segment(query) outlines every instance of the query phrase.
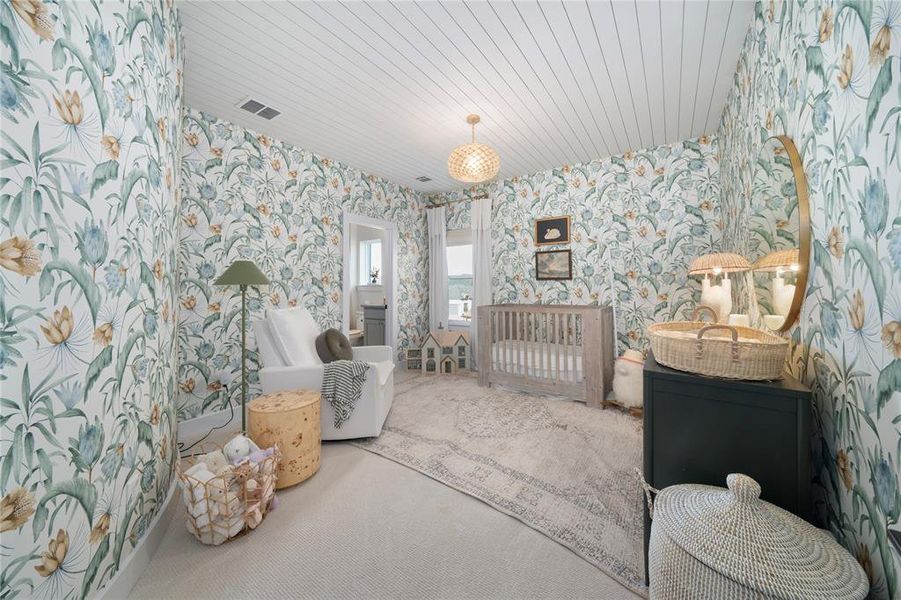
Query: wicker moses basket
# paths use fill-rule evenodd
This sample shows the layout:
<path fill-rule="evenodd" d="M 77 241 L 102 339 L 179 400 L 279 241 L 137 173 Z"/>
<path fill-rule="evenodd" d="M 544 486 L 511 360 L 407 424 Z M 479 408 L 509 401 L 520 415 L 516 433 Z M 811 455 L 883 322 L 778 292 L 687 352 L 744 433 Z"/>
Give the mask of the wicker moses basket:
<path fill-rule="evenodd" d="M 245 461 L 234 466 L 229 465 L 214 476 L 209 478 L 192 475 L 189 470 L 200 461 L 200 457 L 211 452 L 222 450 L 221 446 L 211 444 L 201 448 L 200 454 L 183 459 L 177 466 L 177 473 L 182 485 L 182 495 L 186 510 L 186 528 L 201 542 L 208 545 L 219 545 L 259 525 L 272 506 L 277 476 L 277 468 L 282 454 L 275 445 L 273 453 L 259 462 Z"/>
<path fill-rule="evenodd" d="M 788 347 L 788 340 L 767 332 L 753 328 L 706 322 L 697 320 L 700 310 L 713 310 L 705 306 L 700 306 L 693 312 L 691 321 L 677 321 L 653 324 L 648 329 L 652 351 L 657 362 L 671 368 L 714 377 L 743 380 L 776 380 L 782 378 Z"/>
<path fill-rule="evenodd" d="M 832 600 L 863 600 L 870 589 L 867 576 L 856 560 L 825 531 L 819 529 L 790 513 L 760 499 L 761 487 L 752 478 L 741 474 L 730 474 L 727 479 L 728 489 L 711 486 L 686 484 L 667 487 L 652 500 L 651 495 L 659 492 L 644 483 L 652 525 L 648 558 L 650 597 L 655 600 L 719 600 L 723 599 L 808 600 L 828 598 Z"/>

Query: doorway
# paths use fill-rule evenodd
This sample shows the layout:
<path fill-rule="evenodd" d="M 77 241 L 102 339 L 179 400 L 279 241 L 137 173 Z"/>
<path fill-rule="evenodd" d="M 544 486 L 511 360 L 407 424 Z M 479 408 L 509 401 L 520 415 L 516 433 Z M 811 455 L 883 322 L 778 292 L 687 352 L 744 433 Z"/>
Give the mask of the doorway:
<path fill-rule="evenodd" d="M 362 345 L 367 342 L 364 338 L 369 335 L 369 345 L 387 345 L 396 350 L 399 331 L 399 320 L 396 308 L 397 288 L 397 227 L 392 222 L 351 213 L 345 210 L 343 214 L 343 255 L 342 296 L 343 330 L 354 345 Z M 374 337 L 379 337 L 378 343 L 373 342 Z M 379 327 L 379 316 L 384 319 Z M 368 322 L 368 329 L 363 323 Z"/>

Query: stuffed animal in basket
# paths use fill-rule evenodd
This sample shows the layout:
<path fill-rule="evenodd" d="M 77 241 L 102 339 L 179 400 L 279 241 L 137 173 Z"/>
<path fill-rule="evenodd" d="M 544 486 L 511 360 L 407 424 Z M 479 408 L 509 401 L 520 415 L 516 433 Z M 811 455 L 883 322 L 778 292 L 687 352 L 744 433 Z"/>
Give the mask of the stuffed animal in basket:
<path fill-rule="evenodd" d="M 223 450 L 225 456 L 231 464 L 235 464 L 248 457 L 252 454 L 260 451 L 260 448 L 249 438 L 243 435 L 237 435 L 227 443 Z"/>
<path fill-rule="evenodd" d="M 613 389 L 617 402 L 628 408 L 637 408 L 643 406 L 643 368 L 644 358 L 641 352 L 634 350 L 627 350 L 615 361 Z"/>

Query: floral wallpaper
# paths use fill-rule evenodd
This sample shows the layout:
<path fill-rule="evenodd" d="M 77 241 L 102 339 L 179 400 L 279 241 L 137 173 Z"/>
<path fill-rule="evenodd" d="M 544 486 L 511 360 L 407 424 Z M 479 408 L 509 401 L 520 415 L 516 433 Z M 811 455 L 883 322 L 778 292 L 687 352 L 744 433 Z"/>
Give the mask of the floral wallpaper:
<path fill-rule="evenodd" d="M 102 2 L 17 0 L 0 3 L 0 108 L 2 115 L 0 201 L 0 386 L 0 493 L 0 597 L 80 598 L 92 595 L 111 580 L 141 537 L 169 491 L 175 456 L 176 275 L 182 54 L 178 16 L 171 3 L 130 0 Z"/>
<path fill-rule="evenodd" d="M 237 258 L 253 260 L 272 281 L 267 288 L 248 289 L 248 356 L 250 397 L 259 393 L 256 349 L 250 323 L 269 309 L 305 305 L 322 328 L 342 326 L 342 216 L 344 208 L 356 214 L 393 221 L 398 224 L 398 308 L 400 331 L 399 355 L 427 331 L 427 228 L 422 199 L 413 191 L 334 162 L 320 156 L 194 110 L 186 110 L 182 170 L 183 207 L 180 249 L 179 402 L 180 420 L 227 408 L 229 399 L 240 399 L 240 290 L 213 286 L 214 279 Z"/>
<path fill-rule="evenodd" d="M 700 296 L 700 284 L 689 280 L 686 267 L 695 256 L 718 249 L 721 236 L 718 207 L 719 173 L 716 139 L 706 137 L 642 150 L 577 165 L 569 165 L 468 190 L 429 196 L 432 202 L 463 199 L 473 194 L 488 193 L 493 199 L 492 235 L 495 270 L 493 275 L 494 301 L 500 303 L 613 304 L 616 310 L 617 333 L 620 348 L 646 349 L 645 328 L 653 322 L 685 317 Z M 543 246 L 539 249 L 572 249 L 573 280 L 569 281 L 536 281 L 534 261 L 534 226 L 536 218 L 572 215 L 571 244 L 558 246 Z M 448 206 L 448 229 L 470 227 L 469 202 L 457 202 Z"/>
<path fill-rule="evenodd" d="M 746 39 L 719 132 L 725 245 L 742 252 L 748 248 L 749 192 L 753 176 L 750 162 L 767 136 L 784 133 L 792 137 L 800 150 L 809 180 L 813 246 L 810 278 L 799 324 L 792 331 L 791 370 L 814 389 L 817 433 L 814 445 L 816 505 L 819 518 L 861 563 L 871 581 L 871 598 L 899 598 L 901 561 L 887 536 L 887 526 L 898 524 L 901 505 L 898 477 L 901 458 L 901 177 L 901 91 L 899 73 L 901 38 L 901 2 L 758 2 L 756 17 Z"/>

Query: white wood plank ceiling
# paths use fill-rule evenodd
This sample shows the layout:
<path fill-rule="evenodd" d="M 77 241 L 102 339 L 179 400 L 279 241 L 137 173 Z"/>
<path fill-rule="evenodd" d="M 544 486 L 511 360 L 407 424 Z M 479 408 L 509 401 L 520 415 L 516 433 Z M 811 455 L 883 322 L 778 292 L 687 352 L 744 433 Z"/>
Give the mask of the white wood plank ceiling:
<path fill-rule="evenodd" d="M 491 2 L 290 2 L 180 1 L 187 47 L 186 104 L 423 192 L 444 191 L 464 186 L 447 177 L 446 158 L 454 147 L 469 140 L 467 113 L 481 114 L 477 139 L 498 149 L 502 161 L 500 177 L 505 178 L 712 133 L 716 130 L 755 5 L 749 0 L 622 0 Z M 261 101 L 283 113 L 269 121 L 236 107 L 247 96 Z M 427 184 L 416 180 L 420 175 L 432 178 Z"/>

